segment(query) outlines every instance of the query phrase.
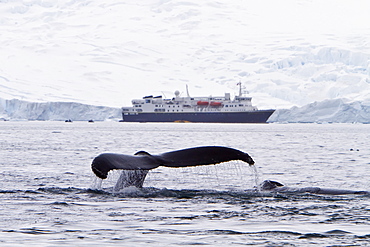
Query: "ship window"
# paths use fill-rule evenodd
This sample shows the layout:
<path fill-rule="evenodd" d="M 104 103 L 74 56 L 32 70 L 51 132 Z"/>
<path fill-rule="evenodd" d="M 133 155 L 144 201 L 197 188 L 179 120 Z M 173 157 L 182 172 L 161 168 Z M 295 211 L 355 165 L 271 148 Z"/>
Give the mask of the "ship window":
<path fill-rule="evenodd" d="M 228 107 L 228 105 L 225 105 L 225 107 Z"/>
<path fill-rule="evenodd" d="M 245 106 L 243 104 L 239 104 L 239 106 Z"/>

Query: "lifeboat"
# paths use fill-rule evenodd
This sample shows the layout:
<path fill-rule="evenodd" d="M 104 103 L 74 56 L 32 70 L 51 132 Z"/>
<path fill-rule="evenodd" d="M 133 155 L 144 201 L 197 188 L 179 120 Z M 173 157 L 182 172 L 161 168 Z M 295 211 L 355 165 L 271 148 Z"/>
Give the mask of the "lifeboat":
<path fill-rule="evenodd" d="M 206 106 L 210 103 L 207 101 L 199 101 L 198 100 L 197 105 L 204 106 Z"/>
<path fill-rule="evenodd" d="M 210 106 L 218 107 L 222 105 L 222 102 L 212 101 L 211 103 L 210 101 Z"/>

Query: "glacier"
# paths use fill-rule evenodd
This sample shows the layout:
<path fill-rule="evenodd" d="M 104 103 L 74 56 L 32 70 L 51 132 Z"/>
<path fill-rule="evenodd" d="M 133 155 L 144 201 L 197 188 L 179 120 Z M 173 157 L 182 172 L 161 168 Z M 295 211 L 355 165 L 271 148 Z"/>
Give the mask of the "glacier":
<path fill-rule="evenodd" d="M 0 2 L 0 94 L 1 102 L 0 117 L 4 119 L 59 120 L 70 119 L 113 119 L 121 106 L 130 105 L 131 100 L 147 95 L 163 95 L 170 98 L 175 90 L 185 91 L 187 85 L 192 96 L 222 95 L 226 92 L 238 93 L 237 83 L 241 82 L 258 109 L 277 109 L 269 122 L 368 122 L 368 104 L 370 96 L 370 21 L 368 13 L 370 1 L 364 0 L 353 1 L 287 0 L 238 1 L 154 0 L 132 1 L 108 0 L 103 2 L 95 0 L 64 1 L 54 0 L 13 0 Z"/>
<path fill-rule="evenodd" d="M 0 99 L 0 120 L 36 120 L 43 121 L 47 120 L 56 121 L 63 121 L 67 120 L 78 121 L 87 121 L 91 120 L 96 121 L 101 121 L 112 120 L 116 121 L 122 118 L 121 109 L 110 107 L 89 105 L 73 102 L 29 102 L 16 99 L 8 100 Z"/>

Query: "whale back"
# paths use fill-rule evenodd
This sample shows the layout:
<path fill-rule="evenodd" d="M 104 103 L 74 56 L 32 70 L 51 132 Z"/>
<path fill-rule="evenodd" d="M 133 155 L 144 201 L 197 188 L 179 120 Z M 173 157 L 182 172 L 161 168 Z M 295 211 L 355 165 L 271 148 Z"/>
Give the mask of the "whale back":
<path fill-rule="evenodd" d="M 319 187 L 311 187 L 297 188 L 284 186 L 284 185 L 278 182 L 269 180 L 266 180 L 261 183 L 260 188 L 265 191 L 269 191 L 283 193 L 308 193 L 312 194 L 331 195 L 336 195 L 357 194 L 362 194 L 367 195 L 370 193 L 367 191 L 358 191 L 342 189 L 321 188 Z"/>

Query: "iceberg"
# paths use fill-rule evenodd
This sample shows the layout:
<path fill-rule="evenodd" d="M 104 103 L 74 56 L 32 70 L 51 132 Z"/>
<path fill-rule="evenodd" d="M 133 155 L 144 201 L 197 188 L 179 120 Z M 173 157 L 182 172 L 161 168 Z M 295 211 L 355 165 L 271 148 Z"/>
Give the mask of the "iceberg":
<path fill-rule="evenodd" d="M 359 102 L 361 101 L 350 102 L 345 99 L 335 99 L 331 100 L 325 100 L 320 102 L 316 102 L 306 105 L 302 107 L 293 107 L 289 109 L 280 109 L 274 112 L 274 114 L 269 118 L 268 122 L 303 123 L 370 123 L 370 102 Z"/>

